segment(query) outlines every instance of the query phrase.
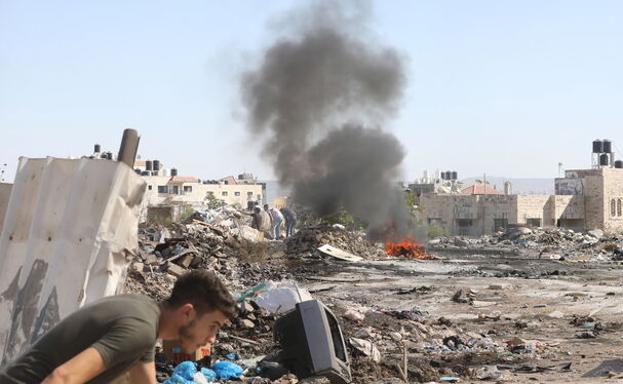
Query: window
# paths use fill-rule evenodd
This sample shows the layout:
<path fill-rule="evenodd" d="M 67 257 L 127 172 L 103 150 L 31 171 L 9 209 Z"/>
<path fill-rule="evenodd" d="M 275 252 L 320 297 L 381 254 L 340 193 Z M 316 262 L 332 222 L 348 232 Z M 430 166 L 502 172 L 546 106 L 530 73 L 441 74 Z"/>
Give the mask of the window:
<path fill-rule="evenodd" d="M 158 193 L 164 194 L 168 193 L 168 189 L 166 185 L 162 186 L 163 185 L 159 186 L 158 187 Z"/>
<path fill-rule="evenodd" d="M 150 190 L 152 190 L 152 185 L 148 185 L 148 190 L 152 191 Z"/>
<path fill-rule="evenodd" d="M 177 194 L 175 195 L 179 194 L 180 191 L 179 186 L 175 185 L 174 187 L 173 185 L 173 189 L 172 194 Z"/>
<path fill-rule="evenodd" d="M 249 199 L 253 198 L 253 192 L 247 192 L 247 198 Z"/>
<path fill-rule="evenodd" d="M 214 197 L 214 192 L 212 191 L 208 191 L 208 195 L 211 197 Z"/>
<path fill-rule="evenodd" d="M 612 199 L 611 202 L 611 216 L 613 216 L 613 218 L 616 214 L 616 204 L 615 199 Z"/>
<path fill-rule="evenodd" d="M 224 197 L 228 196 L 228 192 L 224 191 L 222 192 L 222 196 L 224 196 Z"/>
<path fill-rule="evenodd" d="M 497 218 L 495 219 L 494 220 L 493 231 L 496 232 L 500 230 L 506 230 L 508 227 L 508 219 L 506 218 Z"/>
<path fill-rule="evenodd" d="M 619 218 L 622 214 L 622 203 L 621 199 L 618 199 L 617 202 L 617 216 L 619 216 Z"/>
<path fill-rule="evenodd" d="M 192 186 L 184 186 L 183 189 L 184 192 L 192 192 Z"/>
<path fill-rule="evenodd" d="M 527 221 L 527 226 L 532 227 L 540 227 L 541 225 L 541 219 L 539 218 L 528 218 Z"/>
<path fill-rule="evenodd" d="M 241 195 L 240 192 L 234 192 L 235 197 L 236 196 L 240 196 Z"/>

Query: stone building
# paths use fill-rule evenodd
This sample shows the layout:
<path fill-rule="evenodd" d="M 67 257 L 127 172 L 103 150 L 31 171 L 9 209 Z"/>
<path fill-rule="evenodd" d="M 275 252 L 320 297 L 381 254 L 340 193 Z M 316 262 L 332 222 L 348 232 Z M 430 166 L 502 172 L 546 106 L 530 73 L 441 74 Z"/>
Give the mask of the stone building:
<path fill-rule="evenodd" d="M 592 169 L 576 170 L 566 170 L 564 178 L 555 178 L 555 190 L 557 195 L 581 196 L 584 201 L 584 213 L 585 229 L 601 229 L 607 232 L 618 232 L 623 231 L 623 217 L 622 213 L 623 193 L 623 168 L 601 167 Z"/>
<path fill-rule="evenodd" d="M 611 167 L 566 171 L 565 177 L 555 179 L 555 195 L 481 194 L 477 193 L 446 194 L 426 193 L 419 198 L 426 223 L 439 225 L 449 234 L 455 235 L 478 236 L 492 233 L 497 230 L 513 225 L 541 227 L 564 227 L 580 231 L 594 229 L 599 229 L 609 232 L 623 231 L 623 169 Z M 477 187 L 470 190 L 477 191 Z"/>

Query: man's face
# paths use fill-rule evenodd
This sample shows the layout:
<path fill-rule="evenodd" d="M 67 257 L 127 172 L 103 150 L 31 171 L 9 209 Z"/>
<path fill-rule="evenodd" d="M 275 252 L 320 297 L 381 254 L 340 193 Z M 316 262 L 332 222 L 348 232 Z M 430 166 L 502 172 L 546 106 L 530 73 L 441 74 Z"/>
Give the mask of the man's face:
<path fill-rule="evenodd" d="M 207 344 L 213 345 L 219 330 L 225 323 L 228 319 L 221 311 L 217 310 L 205 313 L 199 317 L 194 309 L 189 315 L 187 321 L 179 327 L 178 332 L 180 344 L 185 353 L 191 353 L 203 346 Z"/>

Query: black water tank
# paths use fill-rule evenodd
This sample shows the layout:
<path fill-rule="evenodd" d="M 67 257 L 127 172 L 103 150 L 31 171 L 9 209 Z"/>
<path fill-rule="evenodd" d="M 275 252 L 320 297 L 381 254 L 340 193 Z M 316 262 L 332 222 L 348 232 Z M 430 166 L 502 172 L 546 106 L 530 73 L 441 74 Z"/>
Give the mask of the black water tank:
<path fill-rule="evenodd" d="M 603 153 L 603 142 L 599 140 L 595 140 L 592 144 L 592 152 L 595 153 Z"/>
<path fill-rule="evenodd" d="M 445 174 L 446 176 L 445 172 L 441 172 L 440 176 L 442 180 L 445 180 Z"/>
<path fill-rule="evenodd" d="M 145 169 L 148 171 L 152 171 L 153 169 L 153 162 L 151 160 L 147 160 L 145 163 Z"/>
<path fill-rule="evenodd" d="M 453 172 L 452 170 L 451 175 L 452 180 L 457 180 L 458 178 L 458 172 L 454 171 Z"/>
<path fill-rule="evenodd" d="M 160 164 L 159 160 L 153 160 L 153 171 L 157 171 L 156 172 L 160 170 Z"/>
<path fill-rule="evenodd" d="M 150 172 L 148 171 L 144 171 L 140 174 L 143 176 L 149 176 L 150 174 Z"/>
<path fill-rule="evenodd" d="M 608 166 L 609 164 L 609 155 L 605 153 L 602 153 L 599 158 L 599 162 L 600 166 Z"/>
<path fill-rule="evenodd" d="M 612 148 L 611 141 L 607 140 L 603 140 L 603 153 L 610 153 L 612 152 Z"/>
<path fill-rule="evenodd" d="M 452 180 L 452 173 L 451 171 L 447 171 L 446 174 L 446 180 Z"/>
<path fill-rule="evenodd" d="M 623 168 L 623 161 L 621 160 L 616 160 L 614 164 L 615 168 L 619 168 L 619 169 Z"/>
<path fill-rule="evenodd" d="M 95 144 L 94 147 L 94 153 L 100 153 L 101 151 L 101 145 L 97 144 Z"/>
<path fill-rule="evenodd" d="M 178 175 L 177 169 L 176 168 L 172 168 L 170 172 L 170 176 L 174 177 Z"/>

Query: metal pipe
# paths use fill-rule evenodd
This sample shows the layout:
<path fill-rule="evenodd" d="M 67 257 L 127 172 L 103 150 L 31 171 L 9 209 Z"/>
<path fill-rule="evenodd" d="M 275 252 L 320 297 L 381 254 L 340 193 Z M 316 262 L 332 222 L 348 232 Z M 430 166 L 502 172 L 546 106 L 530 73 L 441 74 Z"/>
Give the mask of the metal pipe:
<path fill-rule="evenodd" d="M 117 161 L 122 162 L 133 169 L 136 157 L 140 138 L 137 131 L 129 128 L 124 130 L 119 152 L 117 157 Z"/>

